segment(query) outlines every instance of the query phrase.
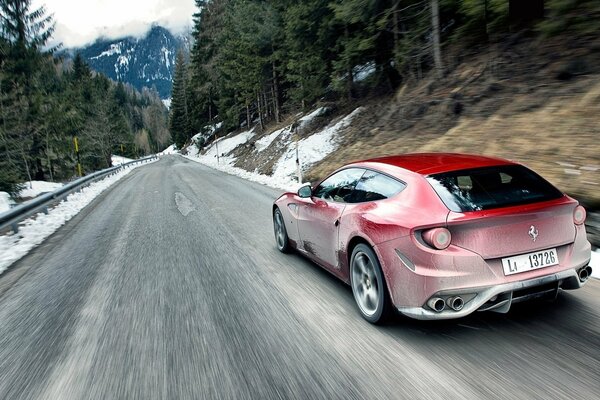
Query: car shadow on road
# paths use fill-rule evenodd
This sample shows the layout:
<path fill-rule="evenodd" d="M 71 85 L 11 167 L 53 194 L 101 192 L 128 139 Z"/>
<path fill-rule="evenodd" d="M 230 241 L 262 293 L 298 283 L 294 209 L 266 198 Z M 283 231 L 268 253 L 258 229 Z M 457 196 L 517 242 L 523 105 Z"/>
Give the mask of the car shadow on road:
<path fill-rule="evenodd" d="M 380 331 L 404 341 L 414 340 L 415 345 L 425 342 L 444 342 L 444 339 L 472 339 L 477 337 L 498 338 L 504 334 L 508 337 L 515 335 L 536 337 L 545 336 L 549 341 L 553 337 L 580 335 L 580 332 L 595 332 L 599 331 L 597 311 L 581 289 L 574 291 L 561 291 L 555 300 L 533 300 L 513 305 L 508 313 L 502 314 L 491 312 L 475 312 L 468 316 L 453 320 L 425 321 L 412 319 L 397 313 L 384 324 L 377 327 Z M 350 286 L 302 255 L 296 253 L 292 256 L 298 261 L 293 264 L 295 269 L 302 265 L 302 272 L 312 275 L 326 286 L 328 291 L 336 294 L 333 299 L 341 307 L 348 310 L 348 317 L 355 320 L 350 324 L 371 325 L 361 317 L 356 306 Z M 600 338 L 597 343 L 600 347 Z"/>
<path fill-rule="evenodd" d="M 382 328 L 392 334 L 399 334 L 406 335 L 409 331 L 422 337 L 424 335 L 433 339 L 441 337 L 452 337 L 458 339 L 467 339 L 474 334 L 481 335 L 488 331 L 496 334 L 502 331 L 538 336 L 542 330 L 545 335 L 552 335 L 552 331 L 588 331 L 597 330 L 595 318 L 590 320 L 591 309 L 584 300 L 568 292 L 561 292 L 555 300 L 533 300 L 513 305 L 508 313 L 504 314 L 492 312 L 475 312 L 470 315 L 459 319 L 436 321 L 425 321 L 415 320 L 398 314 Z"/>

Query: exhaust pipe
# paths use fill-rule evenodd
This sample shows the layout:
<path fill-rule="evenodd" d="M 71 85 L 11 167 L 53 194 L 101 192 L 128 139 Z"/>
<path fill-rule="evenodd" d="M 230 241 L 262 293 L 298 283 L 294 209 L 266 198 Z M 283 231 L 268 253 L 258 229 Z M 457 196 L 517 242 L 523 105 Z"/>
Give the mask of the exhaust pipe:
<path fill-rule="evenodd" d="M 591 267 L 587 266 L 580 269 L 578 274 L 580 282 L 586 282 L 589 277 L 591 271 Z M 589 272 L 588 270 L 589 268 Z"/>
<path fill-rule="evenodd" d="M 441 298 L 436 297 L 429 299 L 427 303 L 430 308 L 439 313 L 443 311 L 445 307 L 445 303 L 443 299 Z"/>
<path fill-rule="evenodd" d="M 454 296 L 456 297 L 451 297 L 447 299 L 447 305 L 455 311 L 459 311 L 463 309 L 464 303 L 463 299 L 459 296 Z"/>

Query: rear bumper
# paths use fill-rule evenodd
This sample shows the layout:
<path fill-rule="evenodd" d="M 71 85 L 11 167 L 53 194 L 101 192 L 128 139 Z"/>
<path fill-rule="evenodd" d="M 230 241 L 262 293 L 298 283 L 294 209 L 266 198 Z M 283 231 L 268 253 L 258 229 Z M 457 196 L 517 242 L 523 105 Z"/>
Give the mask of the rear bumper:
<path fill-rule="evenodd" d="M 557 293 L 561 289 L 576 289 L 581 287 L 586 283 L 579 281 L 578 270 L 586 266 L 589 262 L 574 268 L 532 279 L 484 287 L 463 288 L 458 290 L 443 290 L 438 292 L 433 296 L 445 297 L 463 295 L 469 296 L 460 312 L 447 308 L 439 313 L 425 307 L 398 307 L 399 312 L 412 318 L 423 320 L 439 320 L 460 318 L 468 315 L 476 311 L 485 311 L 508 312 L 512 304 L 529 299 Z"/>
<path fill-rule="evenodd" d="M 577 234 L 573 243 L 556 247 L 561 264 L 505 276 L 501 259 L 483 259 L 480 255 L 453 245 L 442 251 L 432 250 L 409 237 L 378 244 L 375 248 L 381 263 L 393 304 L 402 314 L 421 319 L 445 319 L 458 318 L 479 310 L 491 310 L 499 312 L 507 312 L 511 304 L 536 295 L 534 287 L 549 285 L 548 291 L 553 290 L 550 286 L 554 282 L 563 289 L 576 289 L 582 286 L 577 275 L 579 270 L 590 263 L 591 246 L 587 239 L 584 226 L 577 226 Z M 441 312 L 436 312 L 433 308 L 438 306 L 439 301 L 429 304 L 435 297 L 453 295 L 460 295 L 464 303 L 462 309 L 453 310 L 447 307 Z M 506 302 L 501 305 L 487 303 L 495 296 Z"/>

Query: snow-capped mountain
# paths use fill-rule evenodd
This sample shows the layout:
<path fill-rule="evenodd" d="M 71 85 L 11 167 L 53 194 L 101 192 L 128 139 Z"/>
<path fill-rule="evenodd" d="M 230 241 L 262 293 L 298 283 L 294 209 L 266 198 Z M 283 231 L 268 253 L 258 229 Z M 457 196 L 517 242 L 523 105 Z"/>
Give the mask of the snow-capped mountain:
<path fill-rule="evenodd" d="M 182 35 L 176 36 L 164 28 L 154 25 L 144 38 L 127 37 L 115 40 L 99 39 L 94 43 L 84 48 L 71 50 L 72 54 L 79 52 L 87 61 L 92 69 L 97 71 L 116 81 L 128 82 L 140 91 L 143 87 L 151 88 L 155 86 L 162 100 L 171 98 L 172 80 L 174 75 L 175 61 L 178 50 L 182 48 L 188 54 L 190 43 L 189 36 Z"/>

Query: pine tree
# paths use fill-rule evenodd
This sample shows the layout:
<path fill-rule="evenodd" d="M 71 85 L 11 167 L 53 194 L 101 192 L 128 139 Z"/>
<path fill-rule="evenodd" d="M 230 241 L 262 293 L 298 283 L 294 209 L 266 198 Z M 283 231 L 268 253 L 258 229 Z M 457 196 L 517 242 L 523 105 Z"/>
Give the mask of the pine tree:
<path fill-rule="evenodd" d="M 169 129 L 172 137 L 176 145 L 180 148 L 191 138 L 191 131 L 188 111 L 187 98 L 187 70 L 185 56 L 181 50 L 177 55 L 172 93 L 172 99 L 170 112 Z"/>
<path fill-rule="evenodd" d="M 189 92 L 188 97 L 192 99 L 193 104 L 187 104 L 191 111 L 190 121 L 195 131 L 199 131 L 205 125 L 213 120 L 218 113 L 216 106 L 218 100 L 217 77 L 217 72 L 214 60 L 217 49 L 216 42 L 227 0 L 196 0 L 196 5 L 199 10 L 194 16 L 194 24 L 193 33 L 194 43 L 191 53 L 191 60 L 189 70 Z"/>
<path fill-rule="evenodd" d="M 336 82 L 345 82 L 344 90 L 348 98 L 353 98 L 354 67 L 372 60 L 375 54 L 375 41 L 376 37 L 375 26 L 373 19 L 375 14 L 375 2 L 364 0 L 340 0 L 331 2 L 330 6 L 334 11 L 334 17 L 333 22 L 339 32 L 337 44 L 337 56 L 334 62 L 334 78 Z"/>
<path fill-rule="evenodd" d="M 317 99 L 323 95 L 328 85 L 331 72 L 331 57 L 330 50 L 333 46 L 335 39 L 330 28 L 333 12 L 329 6 L 329 0 L 312 0 L 304 2 L 291 2 L 286 8 L 284 16 L 285 42 L 287 53 L 287 72 L 286 77 L 292 85 L 289 93 L 292 100 L 304 109 L 310 105 Z"/>
<path fill-rule="evenodd" d="M 9 44 L 8 58 L 11 62 L 7 63 L 6 67 L 8 71 L 25 84 L 25 91 L 29 92 L 31 83 L 29 79 L 39 65 L 44 54 L 52 54 L 57 47 L 48 49 L 45 53 L 40 52 L 47 44 L 55 29 L 52 15 L 46 15 L 45 7 L 40 7 L 31 11 L 31 0 L 0 0 L 0 31 L 2 36 Z"/>
<path fill-rule="evenodd" d="M 75 80 L 80 81 L 91 78 L 91 71 L 88 65 L 84 60 L 80 53 L 78 51 L 73 60 L 72 72 Z"/>

